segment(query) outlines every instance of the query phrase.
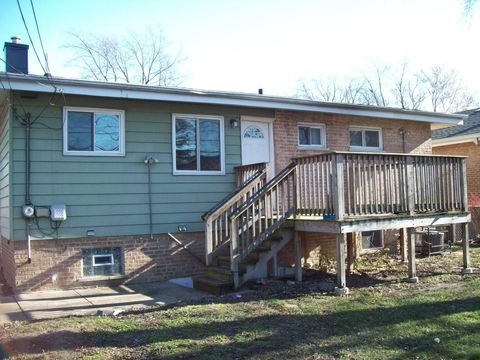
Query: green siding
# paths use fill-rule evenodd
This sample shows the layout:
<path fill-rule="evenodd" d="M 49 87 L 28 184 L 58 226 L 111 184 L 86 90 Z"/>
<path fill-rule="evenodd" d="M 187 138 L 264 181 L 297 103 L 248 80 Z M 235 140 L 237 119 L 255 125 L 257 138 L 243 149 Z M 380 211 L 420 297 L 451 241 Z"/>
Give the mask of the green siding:
<path fill-rule="evenodd" d="M 94 229 L 97 236 L 140 234 L 149 232 L 147 166 L 142 162 L 147 154 L 152 154 L 161 161 L 152 166 L 152 193 L 154 232 L 175 232 L 179 224 L 186 224 L 189 231 L 203 231 L 201 215 L 234 189 L 234 166 L 241 164 L 240 130 L 230 128 L 230 119 L 245 115 L 274 117 L 273 110 L 268 110 L 233 107 L 146 101 L 106 99 L 90 97 L 66 96 L 67 106 L 73 106 L 116 109 L 125 110 L 125 127 L 126 157 L 116 157 L 64 156 L 62 152 L 62 122 L 63 100 L 58 100 L 59 105 L 47 109 L 32 130 L 31 196 L 34 205 L 66 204 L 68 217 L 59 230 L 59 237 L 84 237 L 87 229 Z M 198 176 L 173 175 L 172 165 L 171 122 L 172 113 L 215 115 L 224 116 L 226 175 Z M 25 223 L 21 216 L 20 208 L 24 204 L 25 178 L 24 129 L 15 122 L 13 130 L 13 192 L 12 201 L 15 211 L 13 234 L 15 239 L 25 239 Z M 48 101 L 48 96 L 44 95 L 35 100 L 26 99 L 22 102 L 34 119 Z M 50 230 L 47 219 L 42 219 L 40 224 L 45 231 Z M 38 231 L 34 230 L 32 235 L 42 238 Z"/>
<path fill-rule="evenodd" d="M 11 237 L 11 217 L 10 194 L 10 133 L 10 110 L 8 107 L 8 96 L 10 95 L 3 91 L 0 97 L 0 178 L 0 232 L 3 237 L 10 239 Z"/>

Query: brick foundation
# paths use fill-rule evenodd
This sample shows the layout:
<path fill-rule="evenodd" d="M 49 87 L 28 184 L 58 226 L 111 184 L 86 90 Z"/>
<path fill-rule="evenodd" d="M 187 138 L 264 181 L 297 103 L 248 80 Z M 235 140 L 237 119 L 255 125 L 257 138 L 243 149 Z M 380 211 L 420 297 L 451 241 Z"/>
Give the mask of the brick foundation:
<path fill-rule="evenodd" d="M 16 268 L 14 256 L 14 251 L 13 242 L 1 236 L 1 263 L 3 275 L 5 281 L 9 286 L 14 287 L 15 285 L 15 278 Z"/>
<path fill-rule="evenodd" d="M 31 241 L 32 251 L 32 263 L 27 263 L 27 241 L 11 241 L 9 246 L 6 240 L 2 238 L 2 253 L 5 277 L 10 285 L 20 291 L 29 291 L 50 288 L 65 288 L 89 285 L 95 283 L 83 281 L 89 278 L 82 278 L 81 253 L 83 248 L 119 247 L 123 249 L 124 272 L 125 277 L 112 282 L 115 283 L 135 283 L 157 281 L 180 277 L 196 275 L 203 272 L 204 265 L 174 241 L 166 234 L 155 234 L 152 241 L 148 235 L 123 236 L 49 240 L 35 240 Z M 174 235 L 198 257 L 203 260 L 205 248 L 204 232 L 200 233 L 182 233 Z"/>

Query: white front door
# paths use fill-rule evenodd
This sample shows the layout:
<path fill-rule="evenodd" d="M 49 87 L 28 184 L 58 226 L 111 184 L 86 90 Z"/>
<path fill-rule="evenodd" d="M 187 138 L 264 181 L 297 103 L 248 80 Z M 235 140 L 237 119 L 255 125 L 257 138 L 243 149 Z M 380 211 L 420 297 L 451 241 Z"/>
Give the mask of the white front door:
<path fill-rule="evenodd" d="M 271 121 L 261 121 L 242 119 L 241 124 L 241 133 L 242 141 L 241 139 L 242 155 L 242 165 L 245 165 L 264 162 L 270 164 L 270 168 L 272 171 L 273 161 L 273 145 L 271 137 L 272 127 Z"/>

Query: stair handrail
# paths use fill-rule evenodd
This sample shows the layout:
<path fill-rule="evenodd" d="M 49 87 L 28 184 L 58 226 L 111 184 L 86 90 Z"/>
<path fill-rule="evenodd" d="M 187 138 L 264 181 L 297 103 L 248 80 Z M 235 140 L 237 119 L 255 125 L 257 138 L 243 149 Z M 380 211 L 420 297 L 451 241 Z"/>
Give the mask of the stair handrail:
<path fill-rule="evenodd" d="M 243 203 L 241 207 L 238 208 L 235 212 L 230 215 L 230 220 L 239 216 L 244 212 L 247 207 L 248 207 L 254 202 L 261 196 L 274 186 L 281 181 L 291 173 L 291 171 L 295 169 L 297 165 L 296 163 L 292 162 L 278 174 L 268 182 L 264 185 L 265 186 L 247 201 Z"/>
<path fill-rule="evenodd" d="M 261 170 L 259 170 L 250 178 L 246 181 L 239 187 L 234 190 L 227 195 L 213 207 L 202 215 L 202 220 L 206 221 L 208 217 L 216 215 L 216 214 L 220 208 L 224 207 L 227 203 L 231 202 L 233 198 L 238 197 L 237 194 L 245 192 L 246 188 L 250 188 L 256 185 L 258 180 L 262 177 L 267 176 L 267 169 L 266 167 Z"/>
<path fill-rule="evenodd" d="M 243 260 L 267 238 L 271 234 L 283 224 L 287 218 L 295 214 L 297 206 L 296 195 L 297 174 L 296 173 L 297 163 L 291 163 L 265 185 L 253 196 L 239 207 L 235 212 L 230 215 L 230 227 L 231 231 L 230 242 L 230 251 L 231 269 L 233 276 L 234 288 L 240 287 L 239 270 L 239 263 Z"/>
<path fill-rule="evenodd" d="M 242 202 L 247 201 L 249 197 L 254 195 L 257 189 L 261 188 L 265 183 L 267 178 L 268 168 L 265 163 L 265 166 L 259 170 L 240 187 L 231 192 L 210 210 L 201 216 L 205 223 L 206 255 L 206 264 L 211 265 L 216 252 L 230 241 L 230 227 L 229 214 L 235 211 Z"/>

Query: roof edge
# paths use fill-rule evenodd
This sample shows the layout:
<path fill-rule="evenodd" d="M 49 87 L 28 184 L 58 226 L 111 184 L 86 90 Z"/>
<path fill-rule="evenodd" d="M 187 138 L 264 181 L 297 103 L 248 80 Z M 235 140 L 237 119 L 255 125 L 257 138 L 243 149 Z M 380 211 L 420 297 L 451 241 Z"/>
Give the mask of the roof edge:
<path fill-rule="evenodd" d="M 479 144 L 480 134 L 480 133 L 475 133 L 473 134 L 469 134 L 465 135 L 448 137 L 444 138 L 436 139 L 432 139 L 432 147 L 436 147 L 450 145 L 465 143 L 473 142 L 477 145 Z"/>
<path fill-rule="evenodd" d="M 242 93 L 162 87 L 82 80 L 59 78 L 47 78 L 37 75 L 28 75 L 0 72 L 0 78 L 5 78 L 13 90 L 40 92 L 48 92 L 52 82 L 63 90 L 64 94 L 135 99 L 144 100 L 169 101 L 250 107 L 267 108 L 281 110 L 307 111 L 349 115 L 424 122 L 451 125 L 461 125 L 468 115 L 440 113 L 384 107 L 377 107 L 373 106 L 322 102 L 318 101 L 283 97 Z"/>

